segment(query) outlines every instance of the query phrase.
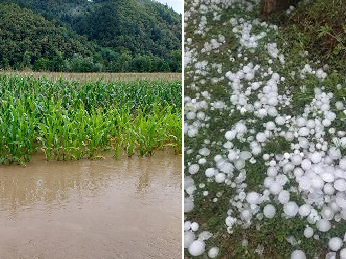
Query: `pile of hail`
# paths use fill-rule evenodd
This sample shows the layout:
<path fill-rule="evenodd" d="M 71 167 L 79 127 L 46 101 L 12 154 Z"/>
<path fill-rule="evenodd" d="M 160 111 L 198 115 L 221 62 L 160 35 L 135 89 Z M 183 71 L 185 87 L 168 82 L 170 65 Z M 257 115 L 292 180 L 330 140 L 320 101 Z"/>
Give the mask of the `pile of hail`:
<path fill-rule="evenodd" d="M 258 1 L 218 0 L 189 0 L 185 16 L 185 28 L 196 28 L 185 36 L 185 77 L 193 81 L 185 84 L 187 94 L 184 99 L 185 109 L 185 174 L 184 189 L 185 193 L 184 208 L 186 214 L 184 228 L 184 247 L 191 257 L 206 254 L 212 259 L 220 255 L 218 246 L 206 247 L 206 241 L 214 235 L 189 218 L 190 213 L 197 209 L 194 200 L 197 195 L 208 197 L 207 183 L 215 182 L 221 190 L 210 200 L 216 204 L 223 193 L 224 188 L 232 188 L 235 194 L 229 197 L 229 207 L 225 208 L 224 225 L 229 234 L 233 234 L 233 228 L 240 225 L 245 228 L 264 220 L 279 217 L 283 220 L 296 217 L 306 222 L 306 227 L 301 234 L 301 240 L 312 238 L 317 239 L 346 219 L 346 157 L 341 154 L 346 148 L 346 132 L 335 128 L 334 123 L 338 120 L 337 114 L 346 114 L 344 102 L 335 100 L 335 96 L 324 88 L 323 83 L 327 76 L 324 68 L 320 68 L 314 64 L 308 64 L 289 72 L 285 68 L 287 58 L 279 49 L 274 37 L 278 32 L 277 26 L 268 24 L 245 14 L 253 12 Z M 304 81 L 308 77 L 316 79 L 316 87 L 311 91 L 312 95 L 299 110 L 292 110 L 293 94 L 286 84 L 288 77 L 300 82 L 302 94 L 306 91 Z M 344 236 L 329 236 L 327 258 L 335 258 L 338 252 L 340 258 L 346 258 L 346 249 Z M 247 183 L 247 165 L 259 163 L 265 164 L 265 170 L 256 172 L 264 177 L 254 191 Z M 279 138 L 289 144 L 288 151 L 274 153 L 266 152 L 267 144 Z M 220 128 L 218 132 L 208 130 L 216 123 L 220 123 L 220 117 L 222 121 L 233 118 L 229 128 Z M 214 99 L 212 90 L 222 84 L 225 86 L 224 98 Z M 306 258 L 305 252 L 300 249 L 292 249 L 291 258 L 295 259 Z M 234 16 L 223 21 L 224 10 L 228 10 L 228 15 L 239 8 L 245 12 L 234 12 Z M 225 35 L 220 34 L 212 28 L 218 23 L 223 30 Z M 222 63 L 214 62 L 216 55 L 226 60 Z M 194 42 L 194 38 L 198 38 L 199 44 Z M 228 49 L 231 44 L 238 47 Z"/>

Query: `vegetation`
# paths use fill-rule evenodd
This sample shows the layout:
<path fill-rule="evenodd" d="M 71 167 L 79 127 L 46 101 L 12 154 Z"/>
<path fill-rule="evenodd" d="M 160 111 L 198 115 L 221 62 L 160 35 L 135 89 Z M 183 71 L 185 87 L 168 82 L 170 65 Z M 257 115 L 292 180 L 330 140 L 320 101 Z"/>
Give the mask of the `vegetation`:
<path fill-rule="evenodd" d="M 156 148 L 162 148 L 167 145 L 174 146 L 177 152 L 181 152 L 181 84 L 177 82 L 150 82 L 142 81 L 123 83 L 105 83 L 100 81 L 95 83 L 83 83 L 60 81 L 54 82 L 43 79 L 36 79 L 28 77 L 1 76 L 0 81 L 0 163 L 24 163 L 30 160 L 32 154 L 40 150 L 44 151 L 47 159 L 68 160 L 86 158 L 95 158 L 101 155 L 103 151 L 112 150 L 116 157 L 125 149 L 129 156 L 136 154 L 143 156 L 150 156 Z"/>
<path fill-rule="evenodd" d="M 293 49 L 297 52 L 302 52 L 307 51 L 309 54 L 309 58 L 316 62 L 321 62 L 329 65 L 331 69 L 346 72 L 346 7 L 343 0 L 326 1 L 322 0 L 317 0 L 313 1 L 293 1 L 297 3 L 296 8 L 291 15 L 287 15 L 285 11 L 279 11 L 265 18 L 281 26 L 282 34 L 287 38 L 283 39 L 288 43 L 287 49 Z"/>
<path fill-rule="evenodd" d="M 0 68 L 21 70 L 28 69 L 39 71 L 107 72 L 181 72 L 181 17 L 171 9 L 159 3 L 148 0 L 134 1 L 107 0 L 97 1 L 57 1 L 42 1 L 0 0 Z"/>

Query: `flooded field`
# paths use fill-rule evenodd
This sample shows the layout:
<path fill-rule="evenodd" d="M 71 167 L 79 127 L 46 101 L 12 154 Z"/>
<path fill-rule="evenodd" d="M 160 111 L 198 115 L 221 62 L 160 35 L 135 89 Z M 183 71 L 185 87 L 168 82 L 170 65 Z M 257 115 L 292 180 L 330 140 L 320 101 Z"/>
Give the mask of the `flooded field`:
<path fill-rule="evenodd" d="M 0 244 L 0 258 L 105 258 L 181 258 L 181 157 L 167 152 L 157 152 L 152 158 L 127 158 L 115 160 L 109 157 L 104 160 L 86 160 L 62 162 L 46 161 L 44 155 L 36 155 L 26 167 L 14 166 L 0 166 L 0 223 L 1 227 Z"/>

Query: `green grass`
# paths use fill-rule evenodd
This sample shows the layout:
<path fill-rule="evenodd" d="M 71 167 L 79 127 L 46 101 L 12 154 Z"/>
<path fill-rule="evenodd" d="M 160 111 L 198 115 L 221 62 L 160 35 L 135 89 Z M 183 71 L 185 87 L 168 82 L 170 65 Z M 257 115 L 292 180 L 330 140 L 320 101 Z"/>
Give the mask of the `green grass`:
<path fill-rule="evenodd" d="M 346 72 L 346 6 L 344 0 L 333 0 L 329 1 L 321 0 L 316 0 L 312 1 L 300 1 L 291 16 L 284 15 L 284 11 L 278 12 L 266 18 L 270 21 L 275 23 L 281 26 L 283 33 L 282 35 L 286 37 L 287 47 L 300 51 L 308 51 L 310 59 L 316 61 L 320 61 L 324 64 L 327 63 L 330 67 L 331 71 L 335 69 L 342 73 Z"/>
<path fill-rule="evenodd" d="M 47 159 L 68 160 L 99 157 L 103 151 L 112 150 L 116 158 L 125 150 L 129 156 L 136 154 L 143 156 L 151 156 L 155 149 L 173 146 L 179 154 L 182 146 L 181 137 L 181 84 L 177 82 L 155 82 L 143 81 L 116 83 L 93 82 L 79 83 L 59 80 L 55 82 L 44 79 L 35 79 L 30 77 L 2 76 L 0 80 L 0 163 L 5 164 L 17 163 L 21 164 L 30 161 L 31 156 L 40 150 L 44 151 Z"/>

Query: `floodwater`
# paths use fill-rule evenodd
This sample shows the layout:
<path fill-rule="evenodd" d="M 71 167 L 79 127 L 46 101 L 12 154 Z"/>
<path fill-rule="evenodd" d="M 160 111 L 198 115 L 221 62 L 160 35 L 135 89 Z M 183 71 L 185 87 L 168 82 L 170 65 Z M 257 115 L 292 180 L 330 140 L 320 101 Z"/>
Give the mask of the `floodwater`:
<path fill-rule="evenodd" d="M 0 166 L 0 258 L 27 258 L 72 259 L 151 258 L 181 258 L 181 157 L 167 152 L 156 152 L 152 158 L 123 158 L 116 160 L 109 158 L 102 160 L 88 160 L 60 162 L 54 161 L 45 161 L 43 156 L 37 155 L 26 167 L 14 166 Z"/>

